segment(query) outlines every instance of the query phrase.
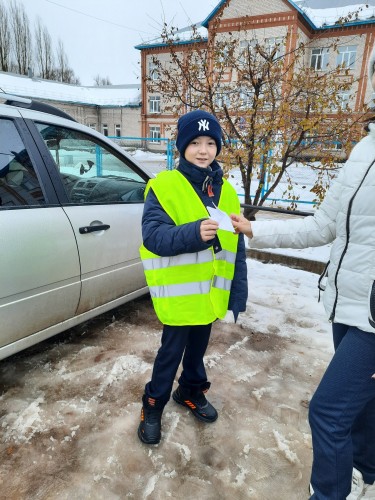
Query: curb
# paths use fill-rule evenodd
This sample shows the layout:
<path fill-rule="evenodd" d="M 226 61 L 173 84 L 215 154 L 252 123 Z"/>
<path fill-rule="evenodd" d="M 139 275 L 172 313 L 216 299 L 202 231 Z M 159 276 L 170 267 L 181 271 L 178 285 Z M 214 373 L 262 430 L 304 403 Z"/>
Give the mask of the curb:
<path fill-rule="evenodd" d="M 280 264 L 302 270 L 310 272 L 317 274 L 322 274 L 326 264 L 325 262 L 315 261 L 298 257 L 278 254 L 260 250 L 254 249 L 246 249 L 246 253 L 247 257 L 266 263 Z"/>

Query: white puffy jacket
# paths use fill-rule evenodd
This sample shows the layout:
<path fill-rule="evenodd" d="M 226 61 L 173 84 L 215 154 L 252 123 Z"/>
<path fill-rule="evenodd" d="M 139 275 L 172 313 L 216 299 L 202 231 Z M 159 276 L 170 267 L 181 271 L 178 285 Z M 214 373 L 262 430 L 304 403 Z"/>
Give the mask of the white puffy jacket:
<path fill-rule="evenodd" d="M 333 242 L 328 269 L 327 280 L 323 298 L 324 307 L 331 321 L 358 327 L 364 331 L 375 332 L 375 124 L 370 124 L 370 132 L 353 149 L 348 159 L 315 215 L 301 219 L 252 222 L 253 238 L 248 240 L 250 248 L 302 248 L 318 246 Z"/>

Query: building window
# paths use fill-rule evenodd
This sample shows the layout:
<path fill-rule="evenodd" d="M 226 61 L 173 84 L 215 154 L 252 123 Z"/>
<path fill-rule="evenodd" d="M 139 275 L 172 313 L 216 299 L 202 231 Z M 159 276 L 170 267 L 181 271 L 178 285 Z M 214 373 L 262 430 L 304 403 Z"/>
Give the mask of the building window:
<path fill-rule="evenodd" d="M 253 105 L 254 95 L 254 91 L 247 89 L 241 89 L 240 92 L 239 97 L 240 95 L 241 106 L 246 109 L 247 108 L 251 107 Z"/>
<path fill-rule="evenodd" d="M 239 44 L 239 63 L 241 64 L 245 64 L 248 59 L 248 54 L 252 52 L 252 50 L 258 43 L 257 39 L 254 39 L 250 40 L 241 40 Z"/>
<path fill-rule="evenodd" d="M 217 93 L 215 97 L 215 102 L 217 107 L 221 109 L 224 107 L 224 104 L 227 108 L 231 106 L 231 98 L 229 94 L 227 93 Z"/>
<path fill-rule="evenodd" d="M 149 100 L 149 112 L 152 113 L 160 113 L 160 96 L 151 96 Z"/>
<path fill-rule="evenodd" d="M 108 136 L 108 125 L 106 124 L 102 124 L 102 132 L 104 136 Z"/>
<path fill-rule="evenodd" d="M 317 71 L 325 70 L 327 68 L 329 61 L 329 49 L 327 48 L 314 48 L 316 49 L 312 49 L 311 60 L 311 68 L 315 69 Z"/>
<path fill-rule="evenodd" d="M 226 65 L 226 64 L 228 60 L 228 47 L 223 47 L 221 51 L 216 54 L 217 58 L 217 62 L 221 65 Z"/>
<path fill-rule="evenodd" d="M 92 129 L 96 130 L 96 123 L 89 123 L 88 126 Z"/>
<path fill-rule="evenodd" d="M 265 41 L 266 47 L 269 54 L 270 54 L 274 51 L 275 47 L 276 49 L 273 59 L 276 59 L 280 57 L 285 53 L 284 38 L 282 37 L 272 37 L 270 38 L 266 38 Z"/>
<path fill-rule="evenodd" d="M 121 137 L 121 126 L 120 124 L 116 124 L 115 127 L 115 136 L 117 137 Z"/>
<path fill-rule="evenodd" d="M 160 77 L 157 67 L 157 66 L 153 61 L 149 61 L 149 66 L 148 64 L 149 70 L 149 76 L 151 80 L 155 81 L 159 79 Z"/>
<path fill-rule="evenodd" d="M 339 108 L 343 109 L 341 110 L 346 110 L 348 106 L 350 101 L 350 97 L 351 97 L 349 92 L 340 92 L 338 96 L 339 100 Z"/>
<path fill-rule="evenodd" d="M 337 62 L 337 66 L 342 66 L 345 68 L 353 68 L 355 63 L 357 52 L 357 46 L 349 45 L 351 46 L 347 46 L 339 47 L 338 49 Z"/>
<path fill-rule="evenodd" d="M 150 137 L 152 140 L 151 142 L 158 144 L 160 144 L 161 133 L 160 132 L 160 126 L 150 126 L 149 130 L 150 132 Z"/>

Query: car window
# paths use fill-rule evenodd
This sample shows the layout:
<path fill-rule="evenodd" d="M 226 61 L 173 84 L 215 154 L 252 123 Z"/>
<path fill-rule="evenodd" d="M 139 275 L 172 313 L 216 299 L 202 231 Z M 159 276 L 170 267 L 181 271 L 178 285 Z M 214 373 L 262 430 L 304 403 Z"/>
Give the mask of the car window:
<path fill-rule="evenodd" d="M 134 170 L 131 164 L 126 163 L 126 159 L 116 156 L 115 152 L 104 146 L 92 136 L 73 130 L 49 124 L 35 123 L 53 158 L 54 162 L 63 182 L 68 197 L 70 202 L 76 204 L 109 203 L 139 203 L 144 201 L 144 192 L 147 180 Z"/>
<path fill-rule="evenodd" d="M 24 206 L 45 205 L 45 200 L 41 187 L 31 161 L 21 137 L 13 121 L 9 119 L 0 118 L 0 208 L 6 208 Z"/>

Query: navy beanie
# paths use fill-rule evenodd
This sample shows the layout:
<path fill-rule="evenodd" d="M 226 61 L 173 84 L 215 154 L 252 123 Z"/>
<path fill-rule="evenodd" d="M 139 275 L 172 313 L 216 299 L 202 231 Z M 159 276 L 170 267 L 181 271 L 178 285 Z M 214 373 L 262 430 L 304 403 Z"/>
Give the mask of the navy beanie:
<path fill-rule="evenodd" d="M 182 157 L 184 157 L 184 154 L 187 147 L 192 140 L 199 136 L 209 136 L 215 140 L 217 147 L 217 155 L 221 152 L 222 131 L 221 127 L 215 116 L 203 110 L 194 110 L 180 117 L 177 124 L 177 131 L 176 146 Z"/>

